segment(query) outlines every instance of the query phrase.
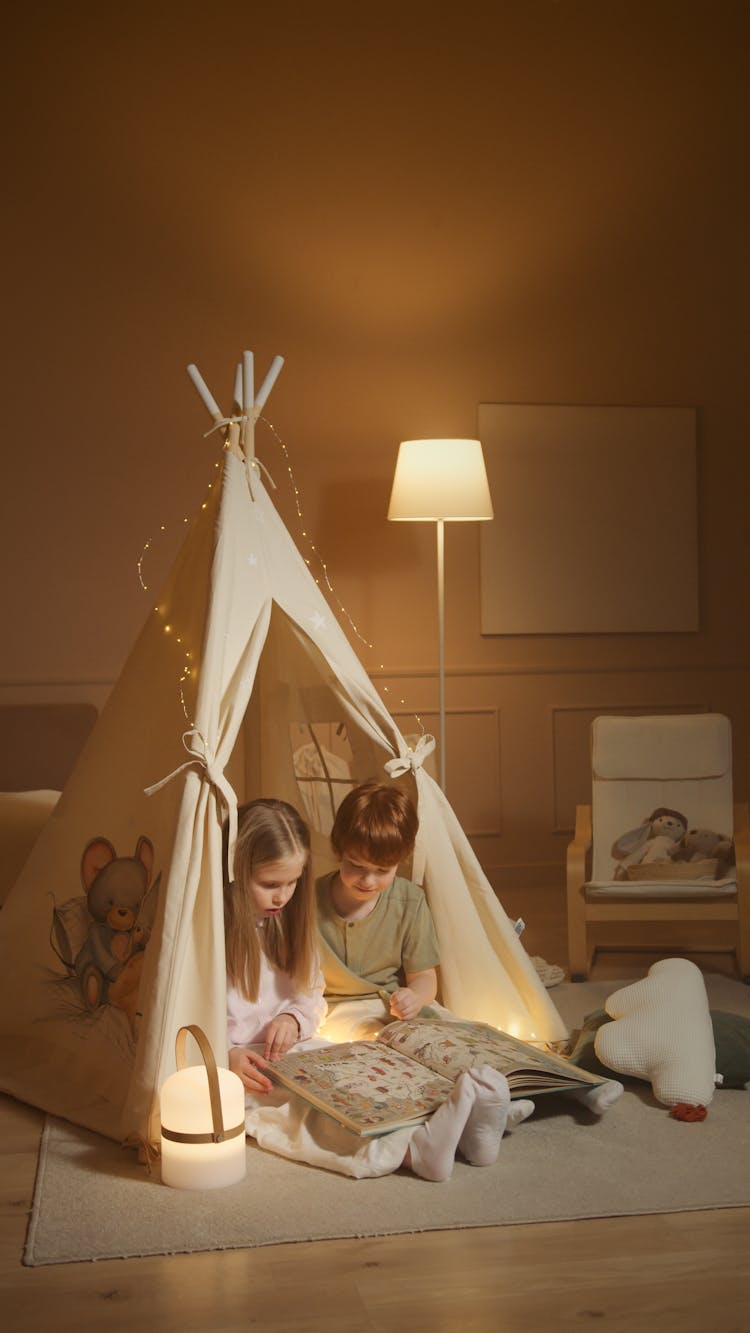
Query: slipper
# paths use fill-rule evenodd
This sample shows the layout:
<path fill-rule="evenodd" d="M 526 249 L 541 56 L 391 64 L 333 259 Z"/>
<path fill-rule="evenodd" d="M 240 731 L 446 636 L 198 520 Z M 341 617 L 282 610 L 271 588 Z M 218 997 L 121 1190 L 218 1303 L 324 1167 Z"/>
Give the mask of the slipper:
<path fill-rule="evenodd" d="M 546 988 L 550 988 L 558 984 L 563 981 L 565 974 L 563 969 L 559 965 L 547 963 L 541 956 L 534 956 L 530 959 L 540 979 Z"/>

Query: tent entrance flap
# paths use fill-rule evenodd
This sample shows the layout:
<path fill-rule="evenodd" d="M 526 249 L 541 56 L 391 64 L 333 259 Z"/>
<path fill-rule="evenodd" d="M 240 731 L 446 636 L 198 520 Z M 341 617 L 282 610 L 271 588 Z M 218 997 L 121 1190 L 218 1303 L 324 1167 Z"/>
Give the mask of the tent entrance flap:
<path fill-rule="evenodd" d="M 373 777 L 384 778 L 383 765 L 394 753 L 385 742 L 377 744 L 372 735 L 372 726 L 361 721 L 355 706 L 322 651 L 278 606 L 274 606 L 251 697 L 227 771 L 240 802 L 262 796 L 276 796 L 299 808 L 310 824 L 314 847 L 316 874 L 333 865 L 328 839 L 336 810 L 345 794 L 357 784 Z"/>

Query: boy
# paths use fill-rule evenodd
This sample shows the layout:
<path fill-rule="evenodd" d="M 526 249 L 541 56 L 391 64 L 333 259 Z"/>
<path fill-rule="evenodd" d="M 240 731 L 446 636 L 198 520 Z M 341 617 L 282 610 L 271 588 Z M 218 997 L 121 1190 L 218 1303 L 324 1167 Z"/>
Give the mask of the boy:
<path fill-rule="evenodd" d="M 330 1015 L 322 1033 L 338 1040 L 369 1036 L 392 1018 L 412 1019 L 429 1006 L 434 1016 L 443 1011 L 436 1005 L 438 950 L 432 918 L 422 888 L 395 874 L 399 865 L 412 854 L 419 822 L 413 803 L 399 788 L 370 781 L 351 791 L 340 804 L 331 833 L 331 844 L 340 861 L 339 868 L 316 881 L 320 951 Z"/>

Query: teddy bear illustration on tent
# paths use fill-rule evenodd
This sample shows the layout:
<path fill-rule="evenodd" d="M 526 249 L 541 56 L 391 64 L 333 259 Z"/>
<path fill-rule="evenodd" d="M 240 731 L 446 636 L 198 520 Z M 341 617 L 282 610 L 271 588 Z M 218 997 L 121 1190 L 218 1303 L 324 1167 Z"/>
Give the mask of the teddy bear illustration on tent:
<path fill-rule="evenodd" d="M 137 1005 L 144 954 L 153 927 L 160 877 L 151 882 L 155 849 L 147 838 L 139 837 L 133 856 L 119 856 L 107 838 L 95 837 L 86 845 L 81 860 L 81 877 L 84 894 L 54 906 L 50 942 L 70 978 L 77 980 L 81 1003 L 89 1013 L 108 1003 L 125 1014 L 134 1033 L 140 1016 Z"/>
<path fill-rule="evenodd" d="M 445 795 L 423 766 L 431 744 L 425 737 L 410 749 L 380 698 L 269 497 L 254 446 L 255 425 L 283 363 L 276 357 L 257 395 L 254 390 L 253 355 L 245 352 L 235 386 L 236 411 L 225 417 L 194 367 L 190 373 L 223 440 L 222 455 L 163 590 L 151 600 L 146 622 L 52 815 L 8 898 L 0 920 L 0 1037 L 3 1047 L 2 1090 L 117 1140 L 158 1141 L 158 1089 L 175 1068 L 174 1037 L 184 1025 L 200 1025 L 221 1061 L 227 1048 L 222 882 L 222 824 L 228 820 L 232 853 L 238 801 L 271 794 L 305 808 L 294 760 L 301 728 L 346 729 L 352 783 L 385 773 L 408 789 L 419 807 L 419 838 L 407 873 L 424 887 L 436 925 L 441 957 L 441 1001 L 457 1014 L 495 1024 L 522 1038 L 556 1041 L 567 1035 L 562 1021 L 481 867 Z M 57 1006 L 49 982 L 59 982 L 61 963 L 50 944 L 50 891 L 61 904 L 81 894 L 81 855 L 99 830 L 114 850 L 154 847 L 162 871 L 148 946 L 141 953 L 137 1034 L 125 1012 L 108 1002 L 71 1021 Z M 312 827 L 312 849 L 316 874 L 334 866 L 326 834 Z M 83 984 L 95 999 L 97 984 L 90 970 Z"/>

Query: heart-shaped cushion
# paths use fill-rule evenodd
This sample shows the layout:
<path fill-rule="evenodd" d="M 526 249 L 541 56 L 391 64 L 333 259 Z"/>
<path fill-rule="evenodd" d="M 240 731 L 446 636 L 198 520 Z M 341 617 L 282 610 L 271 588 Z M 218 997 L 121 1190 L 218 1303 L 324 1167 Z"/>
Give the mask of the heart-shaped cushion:
<path fill-rule="evenodd" d="M 608 1069 L 650 1081 L 655 1098 L 667 1107 L 687 1103 L 707 1106 L 713 1098 L 715 1086 L 715 1051 L 713 1030 L 705 986 L 700 970 L 687 959 L 671 958 L 654 963 L 646 978 L 613 993 L 605 1002 L 606 1011 L 614 1021 L 605 1023 L 596 1033 L 595 1050 L 598 1058 Z"/>

